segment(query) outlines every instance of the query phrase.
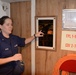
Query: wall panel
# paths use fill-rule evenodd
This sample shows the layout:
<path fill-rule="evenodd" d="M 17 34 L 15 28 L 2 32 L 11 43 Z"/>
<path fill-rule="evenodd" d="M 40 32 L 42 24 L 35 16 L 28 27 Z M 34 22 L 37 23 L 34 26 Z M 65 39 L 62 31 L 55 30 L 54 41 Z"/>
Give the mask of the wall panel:
<path fill-rule="evenodd" d="M 27 2 L 21 2 L 11 3 L 11 16 L 13 20 L 13 25 L 14 29 L 13 30 L 13 34 L 17 35 L 21 37 L 27 38 L 31 36 L 31 2 L 29 1 L 25 1 Z M 21 52 L 23 57 L 23 60 L 25 64 L 25 70 L 23 74 L 24 75 L 31 75 L 31 49 L 30 44 L 26 45 L 25 47 L 21 48 Z"/>
<path fill-rule="evenodd" d="M 57 21 L 56 26 L 56 50 L 55 51 L 49 50 L 44 50 L 36 49 L 36 75 L 52 75 L 52 72 L 55 64 L 58 60 L 60 58 L 64 56 L 65 55 L 72 53 L 76 53 L 76 51 L 73 51 L 61 50 L 61 34 L 62 28 L 61 30 L 62 24 L 62 10 L 65 9 L 76 9 L 76 0 L 36 0 L 36 16 L 56 16 L 56 23 Z M 72 73 L 71 75 L 73 75 Z"/>

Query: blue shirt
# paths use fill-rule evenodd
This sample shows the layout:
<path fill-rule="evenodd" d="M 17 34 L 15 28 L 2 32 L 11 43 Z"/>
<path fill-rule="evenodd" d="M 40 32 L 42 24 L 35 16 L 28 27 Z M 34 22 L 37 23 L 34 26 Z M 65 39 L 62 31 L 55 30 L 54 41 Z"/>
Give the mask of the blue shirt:
<path fill-rule="evenodd" d="M 18 46 L 22 47 L 25 46 L 25 38 L 21 38 L 17 36 L 10 34 L 10 37 L 9 38 L 5 38 L 1 32 L 0 33 L 0 58 L 5 58 L 10 57 L 18 53 Z M 12 70 L 13 72 L 12 68 L 14 67 L 14 62 L 9 62 L 9 63 L 1 65 L 0 66 L 0 75 L 9 75 L 7 74 L 12 75 L 13 74 L 10 74 Z M 9 73 L 7 73 L 7 72 L 8 72 Z"/>

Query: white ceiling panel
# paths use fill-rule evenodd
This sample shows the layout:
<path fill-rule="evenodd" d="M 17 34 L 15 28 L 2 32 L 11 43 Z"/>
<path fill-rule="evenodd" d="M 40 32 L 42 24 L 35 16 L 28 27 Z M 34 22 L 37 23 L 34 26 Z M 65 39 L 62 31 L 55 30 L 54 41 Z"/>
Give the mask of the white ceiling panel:
<path fill-rule="evenodd" d="M 0 0 L 2 1 L 12 3 L 10 2 L 15 2 L 26 1 L 32 1 L 30 0 Z"/>

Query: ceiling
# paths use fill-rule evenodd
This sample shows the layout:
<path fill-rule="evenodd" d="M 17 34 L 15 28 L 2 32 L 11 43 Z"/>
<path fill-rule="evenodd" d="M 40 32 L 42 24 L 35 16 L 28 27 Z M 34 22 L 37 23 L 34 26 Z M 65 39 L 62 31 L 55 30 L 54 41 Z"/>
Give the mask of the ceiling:
<path fill-rule="evenodd" d="M 0 0 L 2 1 L 12 3 L 10 2 L 15 2 L 26 1 L 32 1 L 30 0 Z"/>

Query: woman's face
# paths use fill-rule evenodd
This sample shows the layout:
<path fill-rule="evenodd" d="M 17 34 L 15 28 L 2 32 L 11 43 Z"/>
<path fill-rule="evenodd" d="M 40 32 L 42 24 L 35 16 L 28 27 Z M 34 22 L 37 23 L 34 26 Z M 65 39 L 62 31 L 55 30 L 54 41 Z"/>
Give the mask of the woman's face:
<path fill-rule="evenodd" d="M 12 20 L 9 18 L 7 19 L 6 19 L 3 25 L 0 25 L 1 31 L 6 34 L 11 34 L 13 28 L 12 24 Z"/>

